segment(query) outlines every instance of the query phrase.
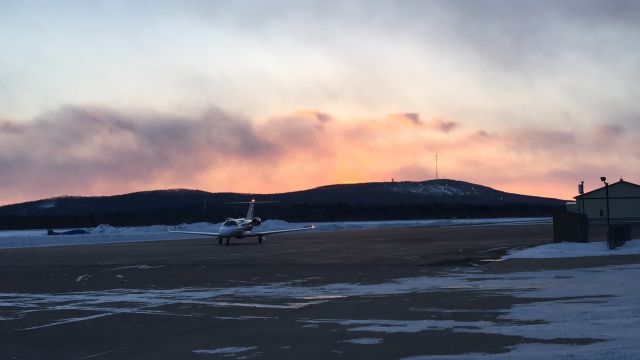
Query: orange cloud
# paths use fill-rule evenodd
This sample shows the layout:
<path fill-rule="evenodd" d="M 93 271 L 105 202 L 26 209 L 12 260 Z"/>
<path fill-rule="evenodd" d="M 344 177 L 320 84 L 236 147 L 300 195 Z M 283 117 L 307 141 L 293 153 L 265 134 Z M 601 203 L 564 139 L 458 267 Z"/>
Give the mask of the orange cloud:
<path fill-rule="evenodd" d="M 582 132 L 536 128 L 503 128 L 488 132 L 481 129 L 463 129 L 453 132 L 456 122 L 438 118 L 426 121 L 405 114 L 375 118 L 341 118 L 314 110 L 298 111 L 255 123 L 217 109 L 210 109 L 194 116 L 122 112 L 104 108 L 68 106 L 11 127 L 21 131 L 0 131 L 0 164 L 3 170 L 0 176 L 0 204 L 59 195 L 95 195 L 174 187 L 198 188 L 210 191 L 233 191 L 255 193 L 268 193 L 297 190 L 334 183 L 398 180 L 424 180 L 435 175 L 434 153 L 439 153 L 439 172 L 441 176 L 474 182 L 514 192 L 568 198 L 575 195 L 575 184 L 580 180 L 596 179 L 600 176 L 623 176 L 632 181 L 639 176 L 640 152 L 636 146 L 639 137 L 612 124 Z M 616 141 L 608 149 L 593 145 L 603 136 Z"/>

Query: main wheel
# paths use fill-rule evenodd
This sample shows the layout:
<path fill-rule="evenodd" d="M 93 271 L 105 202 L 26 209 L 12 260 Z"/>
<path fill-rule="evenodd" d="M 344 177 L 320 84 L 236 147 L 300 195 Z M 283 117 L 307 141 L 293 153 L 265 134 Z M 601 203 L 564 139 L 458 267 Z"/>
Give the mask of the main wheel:
<path fill-rule="evenodd" d="M 218 242 L 221 246 L 222 242 L 222 237 L 218 237 Z"/>
<path fill-rule="evenodd" d="M 226 245 L 229 245 L 230 239 L 231 238 L 226 238 Z"/>
<path fill-rule="evenodd" d="M 263 240 L 265 240 L 265 237 L 261 236 L 259 236 L 258 239 L 259 244 L 262 244 Z"/>

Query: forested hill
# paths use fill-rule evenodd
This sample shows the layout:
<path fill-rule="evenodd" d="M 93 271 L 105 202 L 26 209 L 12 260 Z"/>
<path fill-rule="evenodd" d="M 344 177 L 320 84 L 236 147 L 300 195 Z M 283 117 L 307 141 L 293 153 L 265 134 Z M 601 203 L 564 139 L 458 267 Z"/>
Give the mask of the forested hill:
<path fill-rule="evenodd" d="M 243 216 L 247 205 L 231 205 L 226 203 L 254 199 L 279 201 L 279 203 L 257 205 L 256 214 L 264 218 L 276 218 L 291 221 L 380 220 L 466 217 L 544 216 L 563 206 L 564 200 L 507 193 L 484 186 L 456 180 L 430 180 L 421 182 L 388 182 L 332 185 L 302 191 L 274 194 L 213 193 L 195 190 L 156 190 L 112 196 L 84 197 L 58 197 L 0 207 L 0 229 L 94 226 L 103 223 L 114 225 L 129 225 L 173 224 L 203 221 L 217 222 L 229 217 Z"/>

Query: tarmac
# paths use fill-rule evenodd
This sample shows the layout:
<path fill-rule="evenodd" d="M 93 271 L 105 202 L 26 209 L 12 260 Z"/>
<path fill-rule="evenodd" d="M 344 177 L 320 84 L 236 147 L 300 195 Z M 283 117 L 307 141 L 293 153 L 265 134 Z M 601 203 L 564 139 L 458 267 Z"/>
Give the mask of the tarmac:
<path fill-rule="evenodd" d="M 253 239 L 237 240 L 227 247 L 205 237 L 189 240 L 11 249 L 0 250 L 0 359 L 259 359 L 303 359 L 350 358 L 390 359 L 463 354 L 507 354 L 515 345 L 532 343 L 576 346 L 593 344 L 601 340 L 587 337 L 533 338 L 519 335 L 482 331 L 482 324 L 503 324 L 505 312 L 516 306 L 541 301 L 490 286 L 470 286 L 475 275 L 487 279 L 525 271 L 595 267 L 640 263 L 640 256 L 496 261 L 509 250 L 552 242 L 552 225 L 511 225 L 357 230 L 274 235 L 258 246 Z"/>

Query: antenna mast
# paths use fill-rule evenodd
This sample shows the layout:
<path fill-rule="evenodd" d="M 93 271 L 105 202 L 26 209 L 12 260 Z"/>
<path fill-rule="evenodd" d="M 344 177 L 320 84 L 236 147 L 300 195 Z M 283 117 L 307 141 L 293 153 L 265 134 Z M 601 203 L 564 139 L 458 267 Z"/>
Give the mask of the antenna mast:
<path fill-rule="evenodd" d="M 438 180 L 438 155 L 436 152 L 435 157 L 436 173 L 436 180 Z"/>

